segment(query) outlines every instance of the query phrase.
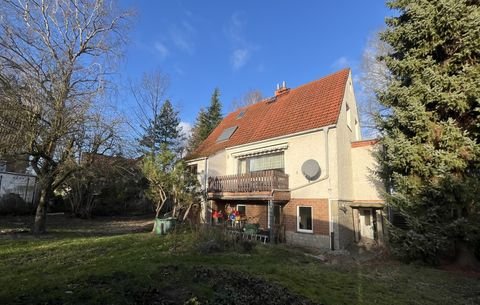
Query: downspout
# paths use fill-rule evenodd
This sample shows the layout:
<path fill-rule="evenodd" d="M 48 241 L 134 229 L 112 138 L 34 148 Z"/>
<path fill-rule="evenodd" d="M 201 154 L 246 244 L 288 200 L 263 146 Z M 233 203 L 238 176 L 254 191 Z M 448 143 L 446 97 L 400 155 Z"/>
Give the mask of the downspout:
<path fill-rule="evenodd" d="M 205 183 L 205 196 L 204 194 L 205 202 L 205 215 L 204 213 L 205 221 L 206 223 L 211 224 L 211 217 L 208 217 L 208 221 L 207 219 L 208 213 L 208 209 L 209 201 L 207 200 L 208 196 L 208 157 L 206 157 L 205 160 L 205 175 L 204 179 Z"/>
<path fill-rule="evenodd" d="M 324 138 L 325 164 L 326 168 L 324 177 L 321 178 L 313 182 L 308 183 L 294 188 L 284 189 L 273 189 L 271 193 L 272 199 L 275 191 L 293 191 L 327 180 L 325 179 L 329 179 L 329 155 L 328 134 L 330 129 L 335 126 L 328 126 L 323 129 L 324 131 Z M 332 217 L 331 208 L 330 189 L 329 185 L 328 194 L 328 200 L 329 222 L 329 237 L 330 237 L 333 230 Z M 331 250 L 333 245 L 332 242 L 332 238 L 330 238 L 330 248 Z"/>

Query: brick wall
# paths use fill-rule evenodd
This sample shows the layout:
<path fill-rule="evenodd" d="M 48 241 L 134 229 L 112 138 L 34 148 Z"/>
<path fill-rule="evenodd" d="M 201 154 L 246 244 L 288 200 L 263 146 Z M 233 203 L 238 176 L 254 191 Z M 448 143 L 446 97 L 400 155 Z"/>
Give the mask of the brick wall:
<path fill-rule="evenodd" d="M 268 226 L 268 204 L 266 203 L 265 205 L 251 204 L 245 204 L 246 206 L 246 210 L 247 222 L 250 223 L 259 223 L 261 228 L 267 228 Z"/>
<path fill-rule="evenodd" d="M 311 206 L 313 215 L 313 234 L 329 235 L 328 199 L 295 199 L 291 199 L 284 207 L 283 212 L 285 227 L 285 231 L 296 232 L 297 230 L 297 206 Z"/>

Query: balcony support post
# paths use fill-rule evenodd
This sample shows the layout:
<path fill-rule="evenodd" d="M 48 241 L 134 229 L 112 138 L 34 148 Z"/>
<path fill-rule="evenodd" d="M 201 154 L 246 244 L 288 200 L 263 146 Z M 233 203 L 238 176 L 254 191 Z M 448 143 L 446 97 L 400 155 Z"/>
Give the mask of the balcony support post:
<path fill-rule="evenodd" d="M 268 202 L 268 221 L 269 235 L 269 239 L 271 243 L 273 240 L 274 234 L 273 230 L 274 216 L 274 204 L 273 199 L 270 199 Z"/>

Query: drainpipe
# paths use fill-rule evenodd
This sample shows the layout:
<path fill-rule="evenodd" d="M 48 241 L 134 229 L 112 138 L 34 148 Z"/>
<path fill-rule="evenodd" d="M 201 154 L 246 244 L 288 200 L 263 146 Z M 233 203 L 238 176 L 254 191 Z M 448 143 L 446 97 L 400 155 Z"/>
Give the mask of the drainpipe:
<path fill-rule="evenodd" d="M 211 224 L 211 217 L 208 217 L 208 220 L 206 219 L 208 215 L 208 210 L 209 202 L 207 198 L 208 198 L 208 157 L 206 157 L 205 160 L 205 175 L 204 179 L 205 187 L 205 197 L 204 195 L 205 201 L 205 216 L 204 214 L 205 219 L 208 224 Z"/>
<path fill-rule="evenodd" d="M 273 189 L 271 193 L 272 199 L 275 191 L 293 191 L 324 181 L 329 178 L 329 155 L 328 134 L 330 129 L 335 126 L 328 126 L 323 129 L 324 131 L 324 135 L 325 167 L 326 165 L 325 172 L 325 176 L 313 182 L 308 183 L 294 188 L 284 189 Z M 330 186 L 329 182 L 328 195 L 328 200 L 329 222 L 329 237 L 331 237 L 333 232 L 332 215 L 331 211 Z M 332 238 L 328 238 L 330 239 L 330 248 L 333 249 Z"/>
<path fill-rule="evenodd" d="M 268 201 L 268 219 L 269 237 L 270 243 L 273 243 L 274 239 L 273 225 L 273 221 L 274 215 L 273 217 L 274 210 L 273 205 L 274 207 L 273 199 L 272 199 Z"/>

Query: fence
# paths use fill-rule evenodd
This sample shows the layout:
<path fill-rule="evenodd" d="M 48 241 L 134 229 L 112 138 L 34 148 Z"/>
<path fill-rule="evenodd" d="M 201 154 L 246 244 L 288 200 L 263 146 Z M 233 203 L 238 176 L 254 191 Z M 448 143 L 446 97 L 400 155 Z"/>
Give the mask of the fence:
<path fill-rule="evenodd" d="M 265 171 L 261 171 L 243 174 L 212 177 L 209 178 L 208 192 L 255 192 L 270 191 L 274 189 L 288 189 L 288 175 L 276 170 L 267 170 Z"/>
<path fill-rule="evenodd" d="M 32 175 L 15 173 L 7 172 L 0 172 L 0 198 L 8 194 L 15 194 L 21 197 L 25 202 L 34 206 L 37 200 L 37 181 L 36 177 Z"/>

